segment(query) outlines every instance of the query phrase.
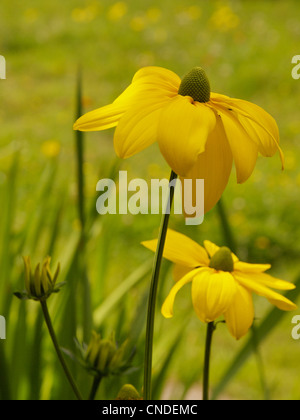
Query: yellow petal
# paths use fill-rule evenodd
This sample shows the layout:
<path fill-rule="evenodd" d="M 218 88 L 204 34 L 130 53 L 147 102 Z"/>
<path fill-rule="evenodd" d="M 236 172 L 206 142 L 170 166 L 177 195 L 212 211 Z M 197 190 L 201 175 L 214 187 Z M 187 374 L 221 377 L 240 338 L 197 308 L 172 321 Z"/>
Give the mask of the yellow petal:
<path fill-rule="evenodd" d="M 252 295 L 247 289 L 237 284 L 237 291 L 232 303 L 228 309 L 224 314 L 227 326 L 231 334 L 234 338 L 239 339 L 245 335 L 246 335 L 252 324 L 254 319 L 254 308 L 253 304 Z"/>
<path fill-rule="evenodd" d="M 289 282 L 279 279 L 276 278 L 265 273 L 260 272 L 252 272 L 251 275 L 251 280 L 268 287 L 279 290 L 291 290 L 295 289 L 295 285 Z"/>
<path fill-rule="evenodd" d="M 179 95 L 172 99 L 168 105 L 162 111 L 158 128 L 158 141 L 161 152 L 169 165 L 175 173 L 181 176 L 186 176 L 197 161 L 199 154 L 205 151 L 205 146 L 208 136 L 215 126 L 216 122 L 216 118 L 214 112 L 208 107 L 203 104 L 197 103 L 194 104 L 192 98 Z"/>
<path fill-rule="evenodd" d="M 205 248 L 207 251 L 210 257 L 211 258 L 220 248 L 220 247 L 210 241 L 206 240 L 205 239 L 204 244 Z"/>
<path fill-rule="evenodd" d="M 74 130 L 85 131 L 99 131 L 111 128 L 116 126 L 121 118 L 124 114 L 128 106 L 115 104 L 111 104 L 87 113 L 78 119 L 75 123 L 73 127 Z"/>
<path fill-rule="evenodd" d="M 168 229 L 164 250 L 163 257 L 175 263 L 188 267 L 195 268 L 201 266 L 207 266 L 209 262 L 208 256 L 204 248 L 203 248 L 197 243 L 186 236 L 171 229 Z M 153 240 L 142 242 L 142 245 L 156 253 L 157 243 L 157 239 Z"/>
<path fill-rule="evenodd" d="M 187 179 L 193 179 L 193 192 L 196 192 L 196 179 L 204 179 L 204 210 L 206 214 L 211 209 L 212 209 L 222 196 L 222 194 L 226 187 L 230 176 L 233 162 L 232 153 L 227 140 L 222 123 L 218 117 L 214 130 L 209 135 L 205 147 L 205 151 L 199 155 L 197 161 L 190 171 L 189 170 L 186 176 Z M 184 181 L 182 184 L 184 189 Z"/>
<path fill-rule="evenodd" d="M 173 315 L 173 308 L 175 299 L 178 292 L 182 287 L 192 281 L 194 277 L 201 269 L 196 269 L 191 271 L 174 285 L 164 303 L 161 310 L 162 314 L 165 318 L 171 318 Z"/>
<path fill-rule="evenodd" d="M 173 271 L 173 278 L 175 282 L 179 281 L 181 279 L 193 269 L 191 267 L 187 267 L 179 264 L 174 264 Z"/>
<path fill-rule="evenodd" d="M 87 131 L 98 131 L 107 129 L 116 126 L 126 111 L 133 106 L 137 106 L 140 101 L 154 97 L 173 97 L 177 95 L 180 82 L 180 78 L 171 71 L 157 67 L 147 67 L 138 71 L 135 75 L 132 82 L 118 98 L 111 104 L 87 113 L 78 119 L 75 123 L 73 128 L 76 130 Z"/>
<path fill-rule="evenodd" d="M 230 272 L 215 272 L 215 270 L 202 268 L 194 278 L 192 285 L 192 298 L 195 311 L 200 320 L 207 323 L 211 322 L 215 320 L 228 310 L 233 301 L 237 288 L 236 283 Z"/>
<path fill-rule="evenodd" d="M 234 270 L 237 271 L 252 273 L 261 273 L 270 269 L 272 265 L 268 264 L 251 264 L 239 261 L 237 261 L 234 265 Z"/>
<path fill-rule="evenodd" d="M 234 277 L 239 284 L 252 291 L 258 295 L 265 297 L 273 304 L 280 309 L 286 311 L 291 311 L 296 309 L 297 307 L 295 304 L 285 297 L 276 292 L 275 292 L 264 285 L 262 283 L 255 280 L 255 276 L 253 274 L 234 272 Z"/>
<path fill-rule="evenodd" d="M 157 140 L 157 130 L 159 119 L 163 106 L 168 103 L 169 98 L 161 96 L 154 99 L 141 101 L 131 107 L 126 113 L 120 121 L 116 129 L 114 137 L 114 147 L 117 155 L 121 158 L 128 158 L 135 154 L 136 154 L 148 147 Z"/>
<path fill-rule="evenodd" d="M 236 110 L 239 120 L 248 132 L 256 133 L 255 140 L 259 147 L 259 151 L 263 156 L 270 157 L 274 155 L 279 150 L 281 156 L 282 153 L 279 144 L 279 132 L 277 124 L 273 117 L 262 108 L 255 104 L 242 100 L 232 98 L 231 103 Z"/>
<path fill-rule="evenodd" d="M 269 157 L 273 156 L 278 149 L 282 163 L 284 167 L 284 157 L 281 149 L 279 145 L 280 140 L 279 137 L 279 132 L 277 124 L 273 117 L 261 107 L 253 103 L 244 100 L 232 98 L 223 95 L 213 94 L 212 95 L 213 100 L 232 109 L 232 111 L 253 140 L 257 143 L 259 152 L 264 156 Z"/>
<path fill-rule="evenodd" d="M 149 66 L 138 70 L 133 79 L 132 83 L 140 82 L 144 83 L 146 82 L 154 87 L 168 91 L 173 94 L 177 95 L 179 87 L 181 83 L 181 80 L 179 76 L 173 72 L 167 69 L 155 66 Z"/>
<path fill-rule="evenodd" d="M 229 107 L 224 106 L 217 103 L 211 102 L 213 104 L 213 108 L 218 112 L 221 117 L 222 121 L 231 150 L 235 164 L 237 176 L 237 183 L 243 183 L 249 178 L 253 171 L 258 157 L 258 146 L 253 139 L 251 139 L 246 131 Z"/>

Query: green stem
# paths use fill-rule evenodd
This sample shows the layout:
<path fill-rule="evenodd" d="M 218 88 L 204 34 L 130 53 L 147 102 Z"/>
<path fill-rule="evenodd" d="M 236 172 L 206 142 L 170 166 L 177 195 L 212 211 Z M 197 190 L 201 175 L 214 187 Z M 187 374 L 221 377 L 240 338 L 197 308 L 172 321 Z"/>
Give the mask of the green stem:
<path fill-rule="evenodd" d="M 83 172 L 84 156 L 84 149 L 83 132 L 78 130 L 75 132 L 76 142 L 76 146 L 77 168 L 77 181 L 78 203 L 78 211 L 81 227 L 82 235 L 84 235 L 85 220 L 84 197 L 84 176 Z M 76 115 L 76 119 L 83 115 L 82 104 L 82 85 L 81 70 L 79 67 L 78 74 L 77 82 Z"/>
<path fill-rule="evenodd" d="M 151 400 L 152 370 L 153 341 L 154 333 L 154 323 L 157 291 L 158 287 L 160 270 L 168 226 L 170 214 L 174 196 L 174 188 L 170 187 L 169 200 L 168 198 L 167 210 L 162 218 L 158 240 L 157 248 L 154 260 L 154 266 L 152 274 L 148 304 L 148 311 L 146 331 L 145 355 L 144 370 L 144 400 Z M 170 183 L 178 177 L 172 170 L 170 178 Z"/>
<path fill-rule="evenodd" d="M 89 398 L 90 401 L 94 400 L 96 396 L 97 392 L 101 382 L 102 378 L 101 376 L 96 376 L 94 379 L 91 390 Z"/>
<path fill-rule="evenodd" d="M 207 328 L 206 342 L 205 349 L 204 369 L 203 380 L 203 400 L 208 402 L 209 398 L 209 384 L 210 364 L 211 348 L 212 344 L 212 340 L 213 334 L 216 328 L 214 322 L 210 322 L 212 323 L 208 323 Z"/>
<path fill-rule="evenodd" d="M 83 333 L 83 339 L 88 340 L 90 332 L 92 328 L 91 297 L 90 285 L 86 267 L 86 244 L 87 240 L 86 229 L 85 194 L 84 162 L 84 154 L 85 150 L 84 143 L 84 132 L 77 130 L 75 133 L 76 148 L 77 170 L 77 193 L 78 215 L 80 223 L 81 237 L 78 248 L 78 254 L 77 258 L 78 262 L 78 270 L 80 274 L 81 282 L 80 286 L 82 291 Z M 78 70 L 76 92 L 76 119 L 83 115 L 82 96 L 82 72 L 80 66 Z"/>
<path fill-rule="evenodd" d="M 41 305 L 46 324 L 51 338 L 55 349 L 59 360 L 66 376 L 78 400 L 82 400 L 83 399 L 79 391 L 69 370 L 67 366 L 59 346 L 54 330 L 48 309 L 48 307 L 46 301 L 40 301 Z"/>

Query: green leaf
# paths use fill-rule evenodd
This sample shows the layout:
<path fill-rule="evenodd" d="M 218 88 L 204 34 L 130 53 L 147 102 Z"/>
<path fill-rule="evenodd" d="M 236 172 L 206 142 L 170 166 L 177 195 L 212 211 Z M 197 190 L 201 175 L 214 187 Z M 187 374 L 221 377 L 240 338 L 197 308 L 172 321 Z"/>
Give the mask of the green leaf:
<path fill-rule="evenodd" d="M 140 281 L 150 272 L 152 265 L 152 261 L 147 261 L 131 274 L 128 278 L 121 282 L 119 287 L 116 288 L 94 312 L 94 322 L 97 327 L 101 326 L 102 323 L 109 314 L 125 295 L 133 287 Z"/>

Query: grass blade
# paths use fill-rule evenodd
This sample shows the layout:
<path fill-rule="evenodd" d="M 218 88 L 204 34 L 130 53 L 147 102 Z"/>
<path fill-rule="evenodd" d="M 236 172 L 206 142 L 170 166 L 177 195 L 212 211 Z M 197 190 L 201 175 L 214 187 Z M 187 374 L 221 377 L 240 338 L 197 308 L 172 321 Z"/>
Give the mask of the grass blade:
<path fill-rule="evenodd" d="M 220 394 L 245 363 L 253 351 L 253 337 L 251 336 L 244 346 L 240 351 L 226 371 L 219 383 L 214 390 L 213 393 L 212 399 L 217 399 Z M 269 334 L 273 331 L 276 326 L 282 319 L 286 314 L 286 312 L 280 310 L 275 307 L 267 314 L 259 326 L 255 330 L 255 340 L 257 346 L 262 344 Z M 286 295 L 287 298 L 295 302 L 300 293 L 300 277 L 298 277 L 295 283 L 296 289 L 289 292 Z"/>

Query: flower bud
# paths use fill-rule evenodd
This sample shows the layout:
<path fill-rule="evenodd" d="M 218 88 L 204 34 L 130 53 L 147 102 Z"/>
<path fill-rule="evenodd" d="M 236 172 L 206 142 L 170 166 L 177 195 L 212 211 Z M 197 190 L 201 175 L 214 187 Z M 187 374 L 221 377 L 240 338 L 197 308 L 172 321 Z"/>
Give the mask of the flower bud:
<path fill-rule="evenodd" d="M 30 257 L 23 257 L 24 262 L 25 274 L 25 291 L 21 293 L 15 293 L 16 296 L 21 299 L 31 299 L 39 301 L 45 300 L 49 298 L 52 293 L 57 293 L 60 289 L 63 283 L 56 284 L 57 280 L 60 270 L 60 265 L 58 264 L 55 274 L 53 276 L 50 270 L 50 266 L 51 258 L 49 257 L 45 258 L 41 268 L 39 263 L 34 270 L 32 270 Z"/>
<path fill-rule="evenodd" d="M 124 343 L 118 348 L 113 334 L 110 339 L 102 339 L 100 335 L 93 331 L 91 340 L 87 348 L 85 355 L 85 363 L 88 370 L 93 372 L 96 375 L 103 377 L 110 375 L 114 375 L 120 373 L 128 368 L 127 363 L 124 359 L 127 342 Z"/>

